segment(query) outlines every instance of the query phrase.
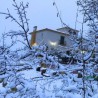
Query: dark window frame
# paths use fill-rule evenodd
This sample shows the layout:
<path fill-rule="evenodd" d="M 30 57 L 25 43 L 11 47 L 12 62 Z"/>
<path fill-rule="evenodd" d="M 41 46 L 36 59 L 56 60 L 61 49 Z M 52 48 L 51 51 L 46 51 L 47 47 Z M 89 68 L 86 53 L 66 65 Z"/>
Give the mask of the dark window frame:
<path fill-rule="evenodd" d="M 60 45 L 64 45 L 65 43 L 65 36 L 60 36 Z"/>

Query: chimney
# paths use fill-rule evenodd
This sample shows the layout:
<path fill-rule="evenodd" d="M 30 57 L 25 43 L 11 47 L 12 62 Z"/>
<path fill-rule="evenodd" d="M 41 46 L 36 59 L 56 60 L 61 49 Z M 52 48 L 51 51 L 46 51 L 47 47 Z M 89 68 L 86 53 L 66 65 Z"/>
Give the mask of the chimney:
<path fill-rule="evenodd" d="M 35 43 L 36 45 L 36 36 L 37 26 L 34 26 L 33 29 L 33 31 L 31 35 L 31 41 L 30 45 L 33 46 Z"/>
<path fill-rule="evenodd" d="M 33 28 L 33 32 L 36 31 L 37 31 L 37 26 L 34 26 Z"/>

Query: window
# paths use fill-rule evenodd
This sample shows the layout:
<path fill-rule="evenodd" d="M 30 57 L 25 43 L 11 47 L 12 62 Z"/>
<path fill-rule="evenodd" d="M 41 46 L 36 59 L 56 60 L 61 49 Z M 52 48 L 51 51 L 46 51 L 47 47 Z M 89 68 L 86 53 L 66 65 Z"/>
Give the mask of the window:
<path fill-rule="evenodd" d="M 64 38 L 66 37 L 62 36 L 60 38 L 60 45 L 64 45 Z"/>

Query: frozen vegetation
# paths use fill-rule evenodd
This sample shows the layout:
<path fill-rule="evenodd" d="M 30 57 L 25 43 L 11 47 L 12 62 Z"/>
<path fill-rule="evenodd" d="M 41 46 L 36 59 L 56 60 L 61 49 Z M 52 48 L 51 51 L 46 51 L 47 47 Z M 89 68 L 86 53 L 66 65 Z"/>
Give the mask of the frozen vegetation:
<path fill-rule="evenodd" d="M 63 60 L 62 62 L 62 53 L 59 51 L 51 49 L 52 50 L 48 49 L 45 45 L 41 46 L 38 46 L 34 47 L 30 50 L 29 51 L 26 47 L 24 50 L 20 51 L 17 50 L 16 52 L 10 51 L 9 52 L 7 51 L 3 54 L 1 55 L 0 64 L 0 98 L 44 98 L 42 97 L 49 98 L 83 98 L 84 91 L 84 89 L 86 94 L 86 98 L 98 98 L 98 78 L 96 70 L 97 70 L 97 62 L 96 64 L 91 60 L 87 61 L 85 64 L 86 67 L 85 70 L 83 68 L 83 64 L 82 61 L 78 60 L 74 62 L 70 61 L 71 62 L 64 62 L 64 57 Z M 85 89 L 83 86 L 83 79 L 85 79 Z M 83 75 L 83 69 L 85 72 L 85 75 Z M 69 57 L 71 56 L 67 56 L 65 57 Z M 63 55 L 64 56 L 64 52 Z"/>
<path fill-rule="evenodd" d="M 7 13 L 0 12 L 0 14 L 6 15 L 6 19 L 10 18 L 13 21 L 18 24 L 19 27 L 21 27 L 21 31 L 12 31 L 8 33 L 4 33 L 0 42 L 0 94 L 0 98 L 53 98 L 98 98 L 98 50 L 97 52 L 98 46 L 98 41 L 97 43 L 98 35 L 98 25 L 97 27 L 98 21 L 98 6 L 98 1 L 96 0 L 78 0 L 77 4 L 81 7 L 81 11 L 82 11 L 84 15 L 84 19 L 82 25 L 82 30 L 80 38 L 75 38 L 73 35 L 72 41 L 74 38 L 76 42 L 73 48 L 72 48 L 65 52 L 57 48 L 56 49 L 51 47 L 51 48 L 46 45 L 40 45 L 31 47 L 29 41 L 28 37 L 29 29 L 27 14 L 26 10 L 28 7 L 28 2 L 25 6 L 23 2 L 20 2 L 20 5 L 17 4 L 16 0 L 13 0 L 13 5 L 17 13 L 19 19 L 15 18 L 10 12 L 8 8 Z M 87 40 L 83 44 L 83 24 L 87 22 L 89 23 L 90 31 L 91 34 L 94 35 L 92 39 Z M 23 49 L 15 49 L 16 42 L 19 46 L 19 42 L 26 46 L 21 48 Z M 8 37 L 10 37 L 11 41 L 10 45 L 6 44 L 7 38 Z M 58 13 L 58 17 L 61 19 L 59 12 Z M 64 26 L 68 26 L 61 21 L 62 22 Z M 56 5 L 55 2 L 54 1 L 53 5 Z M 20 41 L 19 38 L 23 38 Z M 56 6 L 57 10 L 58 12 L 58 10 L 57 6 Z M 14 50 L 11 48 L 14 47 Z M 88 48 L 85 47 L 90 47 Z"/>

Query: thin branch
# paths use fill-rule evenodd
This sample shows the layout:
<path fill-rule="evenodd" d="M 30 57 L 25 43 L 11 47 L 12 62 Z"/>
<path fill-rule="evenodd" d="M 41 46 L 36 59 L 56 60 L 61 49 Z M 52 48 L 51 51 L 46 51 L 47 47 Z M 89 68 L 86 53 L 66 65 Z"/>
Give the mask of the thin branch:
<path fill-rule="evenodd" d="M 28 22 L 29 18 L 28 20 L 27 17 L 26 8 L 28 8 L 28 2 L 25 6 L 22 1 L 21 3 L 20 1 L 20 3 L 19 7 L 15 0 L 13 0 L 14 4 L 12 4 L 14 8 L 15 7 L 16 12 L 17 10 L 17 14 L 19 17 L 19 21 L 12 15 L 10 13 L 9 9 L 7 9 L 8 13 L 6 13 L 0 12 L 0 14 L 2 14 L 6 15 L 6 19 L 10 18 L 11 20 L 12 18 L 12 22 L 13 21 L 19 25 L 22 29 L 24 32 L 27 44 L 30 50 L 31 48 L 28 38 L 28 34 L 27 36 L 29 30 L 29 26 Z"/>

